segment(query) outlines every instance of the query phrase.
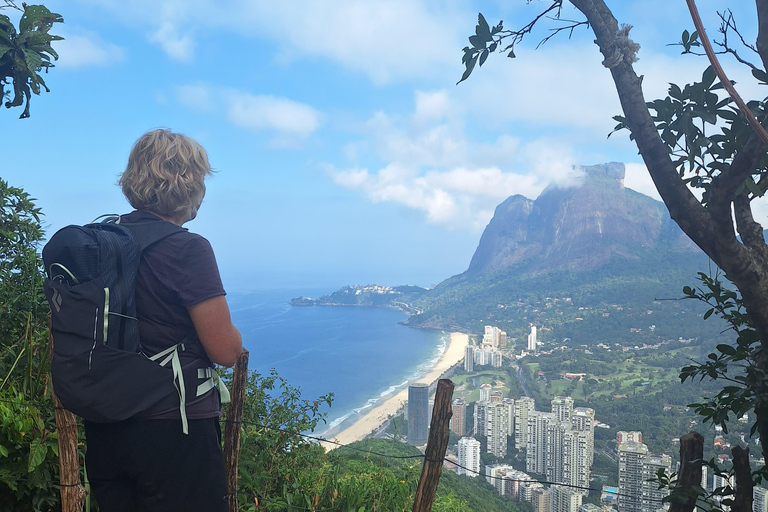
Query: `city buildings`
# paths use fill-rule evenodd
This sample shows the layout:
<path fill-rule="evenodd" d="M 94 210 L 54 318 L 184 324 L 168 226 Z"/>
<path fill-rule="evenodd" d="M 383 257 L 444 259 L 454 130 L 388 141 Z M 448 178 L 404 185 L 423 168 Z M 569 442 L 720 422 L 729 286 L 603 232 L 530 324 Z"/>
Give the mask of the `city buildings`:
<path fill-rule="evenodd" d="M 535 409 L 535 403 L 534 399 L 527 397 L 521 397 L 514 402 L 514 425 L 515 447 L 518 450 L 522 450 L 526 448 L 527 440 L 527 433 L 528 417 Z"/>
<path fill-rule="evenodd" d="M 577 512 L 582 503 L 582 494 L 576 490 L 571 488 L 557 485 L 552 485 L 550 489 L 550 512 Z"/>
<path fill-rule="evenodd" d="M 464 436 L 466 433 L 466 401 L 462 398 L 457 398 L 453 400 L 452 405 L 451 431 L 460 436 Z"/>
<path fill-rule="evenodd" d="M 648 481 L 656 476 L 658 470 L 662 468 L 669 473 L 671 466 L 671 458 L 667 455 L 654 455 L 649 453 L 646 445 L 639 441 L 643 438 L 641 432 L 627 432 L 619 431 L 617 437 L 619 455 L 618 496 L 618 512 L 655 512 L 662 507 L 662 500 L 667 494 L 666 489 L 658 489 L 658 483 Z"/>
<path fill-rule="evenodd" d="M 527 349 L 530 353 L 536 351 L 537 347 L 537 329 L 535 325 L 531 325 L 531 331 L 527 338 Z"/>
<path fill-rule="evenodd" d="M 408 391 L 408 409 L 407 418 L 408 424 L 407 443 L 416 446 L 420 446 L 426 444 L 428 436 L 429 420 L 429 388 L 427 384 L 421 383 L 417 383 L 409 386 Z"/>
<path fill-rule="evenodd" d="M 463 437 L 458 442 L 458 462 L 459 466 L 457 470 L 457 474 L 475 477 L 480 474 L 480 442 L 471 437 Z"/>
<path fill-rule="evenodd" d="M 500 401 L 495 403 L 490 403 L 486 409 L 486 424 L 487 446 L 487 452 L 501 458 L 505 457 L 507 453 L 508 421 L 509 421 L 508 406 Z"/>
<path fill-rule="evenodd" d="M 474 371 L 474 360 L 475 358 L 474 353 L 474 349 L 475 349 L 473 345 L 467 345 L 465 349 L 464 366 L 464 370 L 470 373 Z"/>

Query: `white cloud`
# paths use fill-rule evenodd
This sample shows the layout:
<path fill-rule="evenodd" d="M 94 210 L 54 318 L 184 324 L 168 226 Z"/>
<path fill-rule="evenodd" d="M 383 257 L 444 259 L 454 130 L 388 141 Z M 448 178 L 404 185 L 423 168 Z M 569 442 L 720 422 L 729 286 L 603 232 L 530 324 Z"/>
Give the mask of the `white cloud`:
<path fill-rule="evenodd" d="M 199 112 L 207 112 L 225 116 L 229 122 L 235 126 L 256 132 L 266 132 L 272 136 L 268 146 L 274 149 L 294 149 L 319 127 L 321 114 L 311 106 L 290 99 L 268 95 L 257 95 L 234 89 L 223 87 L 214 88 L 211 84 L 197 83 L 175 87 L 176 98 L 179 103 Z"/>
<path fill-rule="evenodd" d="M 116 45 L 104 41 L 97 35 L 90 32 L 75 34 L 57 28 L 56 33 L 66 39 L 54 42 L 52 46 L 58 52 L 60 59 L 54 63 L 63 68 L 81 68 L 93 66 L 103 66 L 113 64 L 124 59 L 125 51 Z"/>
<path fill-rule="evenodd" d="M 239 92 L 231 92 L 228 96 L 229 105 L 227 114 L 228 118 L 234 125 L 254 130 L 274 130 L 284 134 L 305 137 L 317 129 L 319 122 L 319 113 L 313 108 L 305 104 L 282 98 L 266 95 L 255 95 Z"/>
<path fill-rule="evenodd" d="M 195 110 L 203 112 L 212 111 L 214 107 L 212 100 L 212 95 L 209 87 L 204 84 L 195 84 L 193 85 L 185 85 L 176 87 L 176 97 L 180 103 Z"/>
<path fill-rule="evenodd" d="M 292 2 L 191 0 L 78 0 L 83 4 L 110 10 L 122 22 L 138 27 L 150 27 L 150 41 L 161 47 L 171 58 L 187 62 L 193 58 L 195 42 L 192 34 L 209 33 L 215 29 L 230 36 L 234 32 L 247 38 L 268 38 L 278 46 L 274 56 L 285 62 L 307 55 L 329 59 L 347 68 L 361 72 L 378 84 L 414 77 L 429 77 L 447 64 L 453 65 L 458 61 L 454 49 L 462 47 L 473 17 L 473 11 L 455 5 L 419 0 L 296 0 Z M 179 27 L 186 27 L 181 33 Z"/>
<path fill-rule="evenodd" d="M 188 63 L 193 61 L 195 44 L 189 34 L 180 34 L 173 23 L 165 21 L 155 30 L 149 36 L 149 41 L 160 46 L 169 57 L 180 62 Z"/>
<path fill-rule="evenodd" d="M 519 139 L 504 135 L 489 143 L 474 143 L 466 138 L 460 113 L 452 106 L 451 95 L 444 91 L 433 93 L 416 92 L 414 115 L 400 118 L 377 112 L 364 125 L 364 140 L 345 149 L 346 154 L 355 161 L 373 158 L 381 164 L 375 172 L 356 164 L 345 170 L 329 165 L 326 170 L 337 185 L 364 193 L 372 202 L 391 202 L 422 212 L 428 221 L 450 227 L 481 231 L 490 219 L 497 204 L 511 195 L 518 194 L 534 199 L 550 182 L 564 187 L 577 184 L 582 172 L 573 168 L 575 160 L 568 145 L 554 139 L 537 139 L 524 144 Z"/>
<path fill-rule="evenodd" d="M 627 163 L 625 166 L 625 178 L 624 183 L 626 187 L 658 200 L 661 201 L 661 198 L 657 191 L 645 164 L 633 163 Z"/>

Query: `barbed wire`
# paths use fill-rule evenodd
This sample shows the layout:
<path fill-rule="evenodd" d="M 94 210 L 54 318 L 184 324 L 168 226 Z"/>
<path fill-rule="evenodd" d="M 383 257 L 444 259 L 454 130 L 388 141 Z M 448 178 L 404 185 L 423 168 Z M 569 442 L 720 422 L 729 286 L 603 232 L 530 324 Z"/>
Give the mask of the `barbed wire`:
<path fill-rule="evenodd" d="M 222 422 L 258 427 L 307 439 L 320 443 L 327 443 L 335 445 L 340 449 L 344 448 L 349 450 L 390 459 L 404 460 L 409 459 L 421 459 L 435 463 L 447 463 L 482 477 L 493 480 L 522 483 L 536 483 L 544 485 L 554 485 L 588 491 L 603 492 L 602 489 L 537 479 L 517 479 L 504 476 L 492 476 L 461 465 L 457 462 L 446 457 L 440 460 L 428 459 L 425 454 L 402 456 L 391 455 L 355 447 L 348 444 L 343 444 L 334 440 L 302 433 L 297 431 L 280 428 L 261 423 L 243 420 L 233 420 L 224 418 Z M 53 406 L 53 403 L 30 400 L 26 402 L 22 402 L 0 399 L 0 402 L 23 406 L 34 405 Z M 615 492 L 606 492 L 613 496 L 635 499 L 644 499 L 657 502 L 663 502 L 662 499 L 646 497 L 638 495 Z M 58 482 L 52 482 L 60 487 L 74 487 L 82 484 L 65 484 Z M 308 511 L 312 509 L 293 507 Z M 315 512 L 324 512 L 316 509 Z"/>

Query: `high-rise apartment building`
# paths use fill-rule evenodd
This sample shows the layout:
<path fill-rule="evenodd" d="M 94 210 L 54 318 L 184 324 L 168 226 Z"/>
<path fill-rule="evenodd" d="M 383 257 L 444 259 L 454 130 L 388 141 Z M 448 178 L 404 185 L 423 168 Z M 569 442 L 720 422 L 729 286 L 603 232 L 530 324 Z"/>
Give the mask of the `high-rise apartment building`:
<path fill-rule="evenodd" d="M 502 402 L 488 404 L 486 412 L 487 452 L 501 458 L 505 457 L 507 453 L 508 420 L 509 418 L 507 405 Z"/>
<path fill-rule="evenodd" d="M 532 325 L 530 333 L 527 338 L 527 349 L 529 352 L 533 352 L 537 350 L 537 329 L 535 325 Z"/>
<path fill-rule="evenodd" d="M 574 430 L 587 433 L 588 441 L 587 453 L 589 459 L 587 464 L 591 467 L 594 461 L 594 438 L 595 412 L 593 408 L 578 407 L 573 410 L 571 417 L 571 425 Z"/>
<path fill-rule="evenodd" d="M 429 388 L 427 384 L 421 383 L 417 383 L 409 386 L 408 391 L 408 425 L 407 442 L 415 446 L 420 446 L 426 444 L 428 436 L 429 420 Z"/>
<path fill-rule="evenodd" d="M 489 401 L 492 403 L 498 403 L 502 402 L 503 396 L 503 391 L 499 390 L 494 390 L 489 393 Z"/>
<path fill-rule="evenodd" d="M 514 425 L 515 447 L 518 450 L 526 449 L 527 445 L 527 439 L 528 417 L 535 409 L 535 400 L 529 397 L 522 397 L 515 401 L 514 408 Z"/>
<path fill-rule="evenodd" d="M 570 424 L 556 421 L 547 425 L 546 469 L 547 467 L 546 477 L 549 481 L 587 488 L 589 486 L 590 474 L 589 453 L 588 455 L 589 440 L 586 432 L 579 432 L 572 429 Z M 586 495 L 587 491 L 579 491 Z"/>
<path fill-rule="evenodd" d="M 552 485 L 550 489 L 550 512 L 578 512 L 579 507 L 582 503 L 582 494 L 576 490 L 571 488 L 558 485 Z"/>
<path fill-rule="evenodd" d="M 490 396 L 492 389 L 491 384 L 481 384 L 479 391 L 479 401 L 486 402 L 490 401 Z"/>
<path fill-rule="evenodd" d="M 506 405 L 508 417 L 508 431 L 507 435 L 510 437 L 514 437 L 515 433 L 514 430 L 515 400 L 508 398 L 503 398 L 502 403 Z"/>
<path fill-rule="evenodd" d="M 474 357 L 475 359 L 474 350 L 474 345 L 467 345 L 465 348 L 464 366 L 464 370 L 470 373 L 474 371 Z"/>
<path fill-rule="evenodd" d="M 758 485 L 753 488 L 753 501 L 752 512 L 768 512 L 768 495 L 767 497 L 768 490 L 765 488 Z"/>
<path fill-rule="evenodd" d="M 619 444 L 618 507 L 619 512 L 643 512 L 642 502 L 644 473 L 643 468 L 645 459 L 648 453 L 647 446 L 641 442 L 633 441 L 627 441 Z"/>
<path fill-rule="evenodd" d="M 479 401 L 474 403 L 474 413 L 473 434 L 476 436 L 486 436 L 487 434 L 486 428 L 487 420 L 487 409 L 490 404 L 488 401 Z"/>
<path fill-rule="evenodd" d="M 671 469 L 671 458 L 667 455 L 660 455 L 660 456 L 648 454 L 645 461 L 643 469 L 643 489 L 642 504 L 644 512 L 655 512 L 660 509 L 664 508 L 663 500 L 668 494 L 667 488 L 659 489 L 658 484 L 650 481 L 656 477 L 659 469 L 664 469 L 668 475 Z"/>
<path fill-rule="evenodd" d="M 570 419 L 573 412 L 573 406 L 574 402 L 571 397 L 562 397 L 558 396 L 551 400 L 551 406 L 552 412 L 555 417 L 556 421 L 570 424 Z"/>
<path fill-rule="evenodd" d="M 528 414 L 526 445 L 526 471 L 541 474 L 547 474 L 547 431 L 549 426 L 555 423 L 554 414 L 536 411 L 534 411 Z"/>
<path fill-rule="evenodd" d="M 480 474 L 480 442 L 471 437 L 463 437 L 458 442 L 458 462 L 459 466 L 456 472 L 460 475 L 466 475 L 474 478 Z"/>
<path fill-rule="evenodd" d="M 453 399 L 452 406 L 451 431 L 460 436 L 464 436 L 466 433 L 466 401 L 462 398 Z"/>
<path fill-rule="evenodd" d="M 625 439 L 626 441 L 619 443 L 618 508 L 619 512 L 655 512 L 663 507 L 663 500 L 668 494 L 666 489 L 659 490 L 657 483 L 650 481 L 662 467 L 667 473 L 671 467 L 671 458 L 667 455 L 654 455 L 649 453 L 646 445 L 641 442 L 630 439 L 642 439 L 641 432 L 619 432 L 616 439 Z"/>

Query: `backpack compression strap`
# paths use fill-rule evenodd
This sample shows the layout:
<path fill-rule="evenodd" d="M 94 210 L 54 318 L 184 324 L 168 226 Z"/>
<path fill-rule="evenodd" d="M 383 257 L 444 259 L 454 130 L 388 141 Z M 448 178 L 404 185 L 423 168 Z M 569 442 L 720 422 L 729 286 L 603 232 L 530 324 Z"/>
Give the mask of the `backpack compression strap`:
<path fill-rule="evenodd" d="M 179 357 L 179 352 L 184 350 L 184 344 L 179 343 L 148 358 L 156 362 L 161 366 L 167 366 L 170 362 L 173 373 L 173 381 L 180 398 L 180 412 L 182 424 L 182 430 L 184 434 L 188 434 L 188 423 L 185 404 L 186 398 L 186 392 L 182 368 Z"/>

